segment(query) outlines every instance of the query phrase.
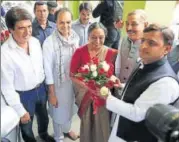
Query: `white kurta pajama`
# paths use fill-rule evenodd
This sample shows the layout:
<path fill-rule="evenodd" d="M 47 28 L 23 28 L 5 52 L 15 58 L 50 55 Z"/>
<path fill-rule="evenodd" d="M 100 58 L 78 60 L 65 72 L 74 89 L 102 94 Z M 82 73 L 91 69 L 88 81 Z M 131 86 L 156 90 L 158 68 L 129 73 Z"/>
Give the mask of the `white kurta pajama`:
<path fill-rule="evenodd" d="M 53 120 L 54 124 L 54 128 L 55 138 L 57 142 L 58 140 L 56 139 L 60 139 L 63 138 L 63 132 L 68 132 L 71 126 L 71 121 L 73 114 L 77 112 L 77 108 L 75 106 L 75 98 L 74 94 L 71 80 L 69 76 L 70 64 L 71 58 L 76 48 L 79 47 L 79 38 L 77 34 L 73 31 L 72 32 L 68 39 L 63 38 L 59 33 L 58 31 L 54 31 L 44 42 L 43 46 L 43 50 L 44 66 L 46 78 L 45 80 L 47 85 L 49 85 L 54 84 L 55 90 L 55 94 L 57 98 L 58 102 L 58 108 L 56 108 L 49 103 L 49 113 Z"/>
<path fill-rule="evenodd" d="M 141 95 L 135 102 L 134 104 L 126 103 L 110 95 L 107 99 L 106 104 L 107 109 L 112 111 L 117 114 L 113 128 L 111 134 L 109 138 L 109 142 L 126 142 L 120 138 L 116 135 L 117 133 L 118 124 L 120 115 L 132 121 L 139 122 L 145 119 L 145 116 L 147 109 L 155 104 L 159 103 L 164 104 L 169 104 L 173 102 L 178 98 L 179 94 L 179 87 L 177 82 L 173 78 L 167 77 L 165 77 L 151 84 Z"/>

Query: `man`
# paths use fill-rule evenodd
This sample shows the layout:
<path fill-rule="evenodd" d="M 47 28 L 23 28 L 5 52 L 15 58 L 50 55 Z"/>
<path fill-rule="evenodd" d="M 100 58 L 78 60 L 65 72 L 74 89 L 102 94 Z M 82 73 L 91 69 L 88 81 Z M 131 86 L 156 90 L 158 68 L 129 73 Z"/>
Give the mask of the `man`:
<path fill-rule="evenodd" d="M 79 19 L 77 19 L 77 20 L 73 22 L 72 27 L 74 31 L 78 34 L 80 38 L 80 42 L 79 45 L 81 46 L 85 44 L 87 44 L 88 40 L 88 27 L 89 27 L 91 23 L 90 19 L 92 11 L 92 5 L 90 3 L 86 2 L 82 3 L 81 3 L 79 7 Z"/>
<path fill-rule="evenodd" d="M 56 1 L 49 1 L 48 3 L 47 1 L 48 11 L 49 11 L 48 18 L 49 21 L 56 23 L 55 20 L 55 14 L 57 7 L 58 6 Z"/>
<path fill-rule="evenodd" d="M 177 12 L 179 11 L 179 4 L 177 4 L 175 8 L 174 15 L 171 26 L 170 27 L 174 34 L 174 40 L 173 47 L 172 51 L 168 54 L 168 58 L 169 62 L 176 73 L 177 72 L 179 71 L 179 18 L 177 18 L 178 16 Z"/>
<path fill-rule="evenodd" d="M 36 2 L 34 6 L 35 20 L 33 21 L 32 28 L 33 29 L 32 36 L 36 37 L 40 42 L 41 44 L 42 45 L 45 39 L 53 32 L 56 27 L 56 24 L 52 22 L 51 22 L 47 19 L 48 15 L 48 10 L 46 2 L 40 1 L 38 2 Z"/>
<path fill-rule="evenodd" d="M 145 125 L 145 116 L 148 108 L 154 105 L 159 103 L 164 104 L 172 104 L 179 96 L 179 85 L 176 74 L 173 71 L 167 60 L 166 56 L 171 49 L 173 38 L 174 37 L 172 32 L 169 28 L 163 27 L 153 24 L 152 24 L 145 28 L 140 48 L 140 55 L 142 62 L 139 67 L 134 70 L 125 86 L 124 90 L 122 94 L 122 100 L 118 99 L 109 94 L 106 99 L 106 107 L 110 110 L 118 114 L 115 121 L 109 141 L 110 142 L 138 141 L 143 142 L 157 142 L 157 140 L 148 130 Z"/>
<path fill-rule="evenodd" d="M 69 77 L 69 73 L 71 57 L 76 49 L 79 45 L 79 38 L 77 34 L 71 29 L 72 18 L 72 14 L 70 10 L 66 8 L 62 8 L 57 11 L 55 15 L 57 27 L 57 29 L 44 41 L 43 48 L 44 65 L 45 73 L 46 78 L 45 81 L 48 86 L 49 106 L 49 113 L 53 121 L 54 135 L 56 142 L 63 142 L 64 138 L 64 134 L 62 133 L 67 133 L 67 136 L 73 140 L 79 139 L 79 136 L 74 133 L 71 129 L 72 118 L 75 113 L 75 98 L 73 86 L 71 81 Z"/>
<path fill-rule="evenodd" d="M 105 1 L 101 1 L 95 8 L 92 13 L 93 17 L 96 18 L 100 16 L 100 22 L 107 28 L 108 32 L 108 33 L 105 40 L 105 45 L 114 49 L 118 49 L 119 45 L 120 35 L 120 29 L 117 29 L 114 25 L 114 24 L 118 19 L 122 19 L 123 11 L 123 1 L 117 2 L 119 1 L 113 0 L 103 0 Z"/>
<path fill-rule="evenodd" d="M 126 26 L 127 37 L 122 38 L 120 42 L 119 51 L 119 55 L 118 53 L 115 66 L 115 70 L 116 76 L 120 78 L 121 83 L 126 83 L 127 80 L 137 63 L 137 59 L 139 56 L 139 47 L 141 43 L 141 40 L 143 33 L 144 28 L 148 25 L 146 13 L 145 14 L 144 10 L 138 9 L 131 12 L 127 15 Z"/>
<path fill-rule="evenodd" d="M 174 46 L 172 50 L 168 55 L 167 57 L 169 61 L 169 62 L 173 69 L 176 73 L 179 71 L 179 39 L 177 44 L 176 42 L 175 48 Z"/>
<path fill-rule="evenodd" d="M 1 50 L 1 87 L 2 93 L 5 97 L 8 104 L 15 109 L 20 118 L 20 126 L 23 138 L 25 142 L 36 142 L 32 129 L 32 126 L 34 114 L 36 114 L 37 118 L 38 126 L 38 132 L 41 138 L 46 142 L 54 142 L 54 139 L 48 135 L 47 130 L 49 121 L 46 107 L 47 97 L 44 85 L 44 81 L 45 77 L 43 67 L 43 62 L 41 48 L 40 44 L 38 40 L 31 36 L 32 32 L 32 18 L 30 14 L 24 9 L 19 7 L 12 7 L 7 13 L 5 18 L 6 24 L 11 33 L 11 35 L 7 41 L 2 45 Z"/>

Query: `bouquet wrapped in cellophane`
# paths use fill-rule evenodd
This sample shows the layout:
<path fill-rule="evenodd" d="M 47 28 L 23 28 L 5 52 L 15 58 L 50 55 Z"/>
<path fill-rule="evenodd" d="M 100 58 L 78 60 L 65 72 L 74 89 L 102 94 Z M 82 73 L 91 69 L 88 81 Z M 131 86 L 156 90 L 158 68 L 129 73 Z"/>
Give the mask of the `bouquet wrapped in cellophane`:
<path fill-rule="evenodd" d="M 92 58 L 91 61 L 81 66 L 77 71 L 77 73 L 72 75 L 74 79 L 76 80 L 72 79 L 73 81 L 76 99 L 76 104 L 78 105 L 79 109 L 79 116 L 81 117 L 83 114 L 87 109 L 91 102 L 92 102 L 93 106 L 93 114 L 96 114 L 99 108 L 105 105 L 106 101 L 102 98 L 107 95 L 108 95 L 110 89 L 119 84 L 120 84 L 119 80 L 113 75 L 114 69 L 114 68 L 113 64 L 109 63 L 108 63 L 105 61 L 99 61 L 99 59 L 97 58 Z"/>
<path fill-rule="evenodd" d="M 84 65 L 78 69 L 78 73 L 74 76 L 78 79 L 82 81 L 87 85 L 88 89 L 94 93 L 95 93 L 96 89 L 99 89 L 102 96 L 104 96 L 108 94 L 109 89 L 113 88 L 115 84 L 116 85 L 119 84 L 119 80 L 113 75 L 114 67 L 112 64 L 108 63 L 105 61 L 99 61 L 98 58 L 93 58 L 90 63 L 88 63 Z"/>

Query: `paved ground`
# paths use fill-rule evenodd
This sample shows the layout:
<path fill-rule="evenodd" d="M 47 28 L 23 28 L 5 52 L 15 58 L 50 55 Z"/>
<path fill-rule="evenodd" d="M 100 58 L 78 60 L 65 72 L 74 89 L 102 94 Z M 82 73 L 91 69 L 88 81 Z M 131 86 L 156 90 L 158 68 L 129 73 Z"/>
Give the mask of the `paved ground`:
<path fill-rule="evenodd" d="M 76 114 L 73 118 L 72 125 L 72 130 L 73 130 L 78 133 L 79 133 L 80 124 L 80 120 L 78 116 Z M 36 137 L 38 142 L 42 142 L 38 136 L 37 129 L 37 123 L 35 118 L 34 121 L 33 127 L 34 133 Z M 50 119 L 49 126 L 48 130 L 49 134 L 53 136 L 53 128 L 51 119 L 49 116 Z M 69 138 L 65 138 L 64 142 L 79 142 L 79 139 L 75 141 L 70 140 Z"/>

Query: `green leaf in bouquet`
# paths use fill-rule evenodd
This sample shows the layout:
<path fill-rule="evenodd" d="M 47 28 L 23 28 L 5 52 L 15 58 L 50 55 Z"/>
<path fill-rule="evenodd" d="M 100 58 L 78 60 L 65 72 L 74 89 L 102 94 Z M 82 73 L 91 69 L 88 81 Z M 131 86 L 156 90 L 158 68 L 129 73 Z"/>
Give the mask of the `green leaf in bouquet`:
<path fill-rule="evenodd" d="M 99 80 L 100 84 L 105 84 L 107 81 L 108 80 L 104 78 Z"/>
<path fill-rule="evenodd" d="M 87 78 L 85 78 L 84 81 L 87 82 L 90 80 Z"/>
<path fill-rule="evenodd" d="M 103 85 L 99 82 L 101 81 L 96 81 L 97 86 L 98 85 Z"/>
<path fill-rule="evenodd" d="M 98 69 L 102 68 L 103 67 L 101 63 L 98 65 Z"/>

